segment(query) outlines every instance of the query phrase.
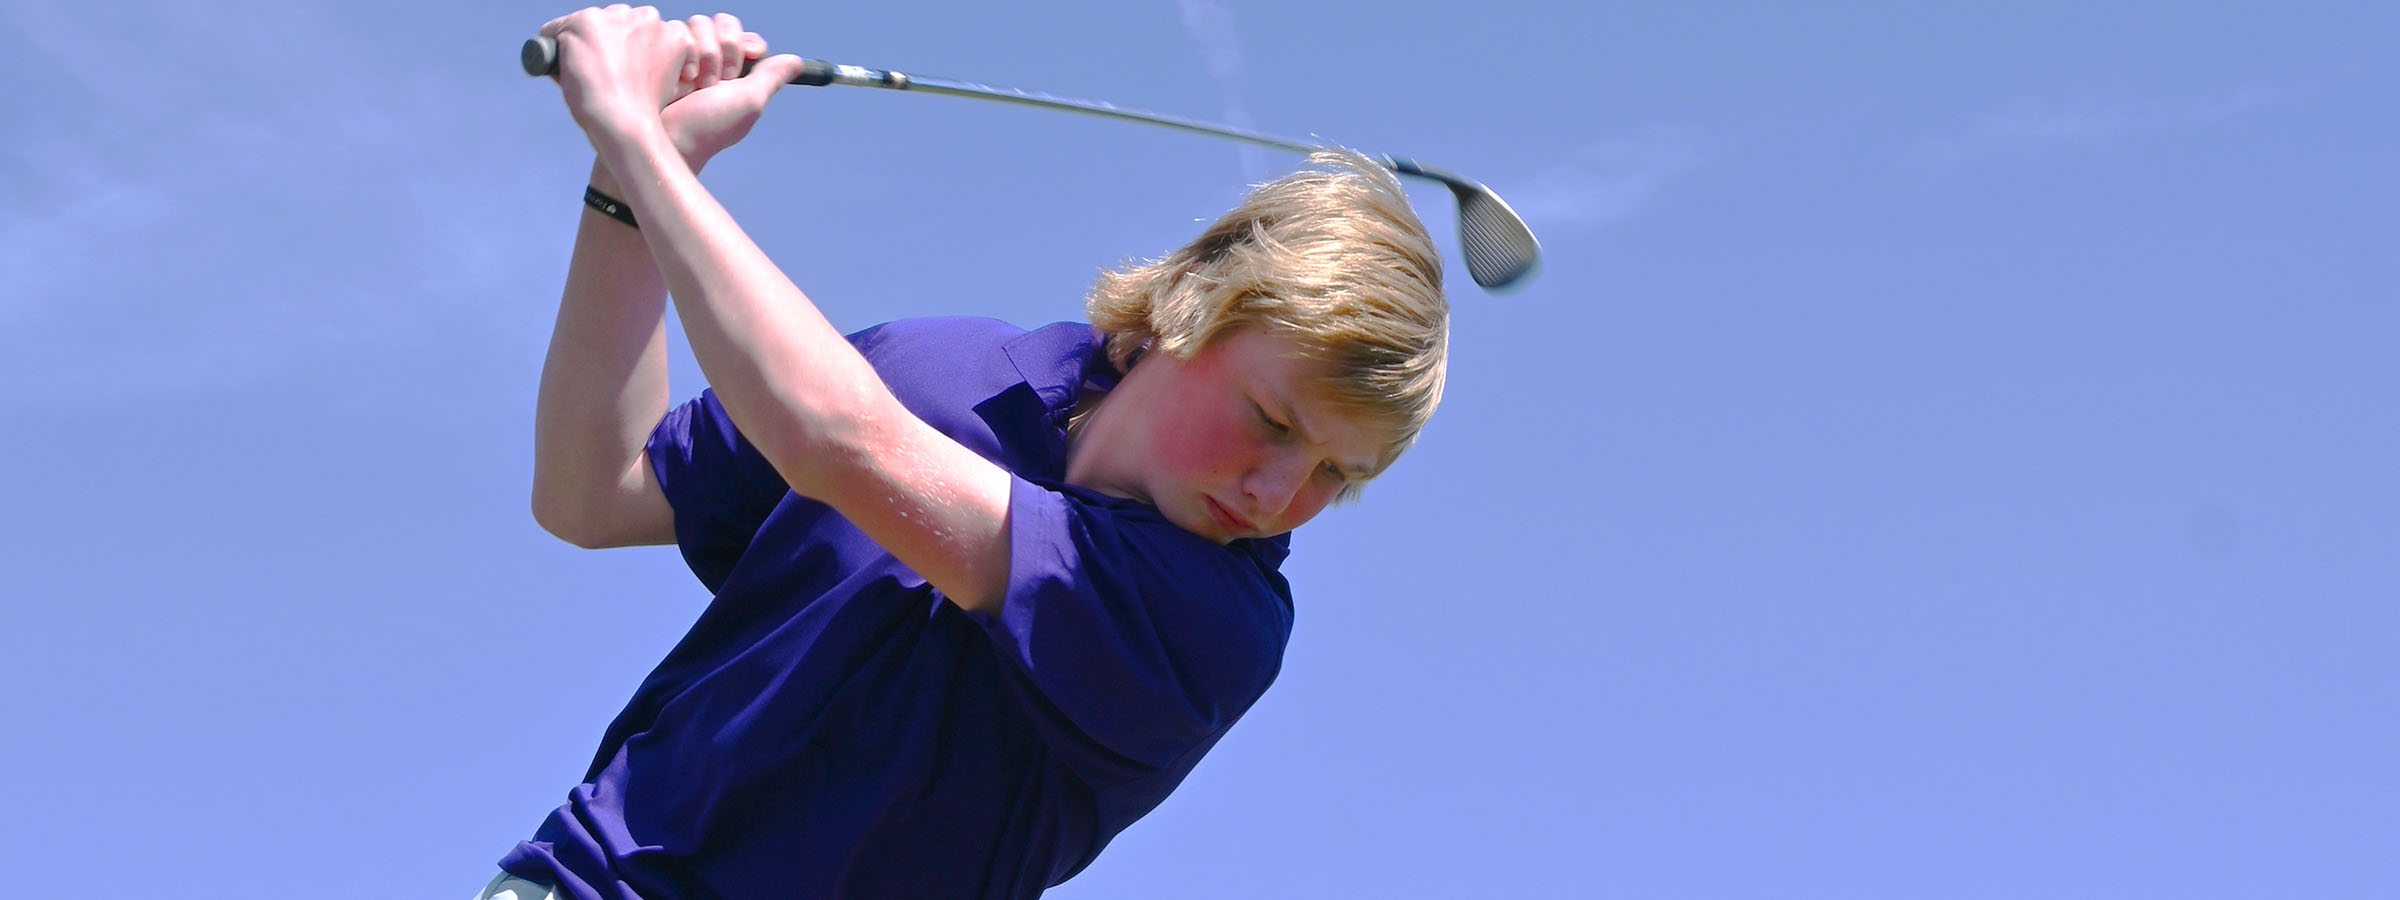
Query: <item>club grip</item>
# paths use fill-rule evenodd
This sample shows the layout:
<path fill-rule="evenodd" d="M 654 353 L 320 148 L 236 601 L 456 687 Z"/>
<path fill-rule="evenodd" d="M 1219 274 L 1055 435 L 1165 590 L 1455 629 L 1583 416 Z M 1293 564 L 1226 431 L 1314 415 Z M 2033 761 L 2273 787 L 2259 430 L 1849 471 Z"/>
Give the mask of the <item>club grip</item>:
<path fill-rule="evenodd" d="M 546 36 L 537 36 L 524 42 L 521 49 L 521 65 L 527 75 L 533 77 L 541 77 L 554 75 L 557 67 L 557 46 L 554 39 Z"/>
<path fill-rule="evenodd" d="M 554 76 L 558 70 L 558 47 L 555 39 L 545 36 L 537 36 L 525 41 L 521 49 L 521 65 L 526 74 L 533 77 Z M 820 86 L 831 84 L 835 76 L 835 65 L 820 60 L 806 59 L 801 71 L 787 83 L 799 85 Z M 747 75 L 756 61 L 745 61 L 743 74 Z"/>

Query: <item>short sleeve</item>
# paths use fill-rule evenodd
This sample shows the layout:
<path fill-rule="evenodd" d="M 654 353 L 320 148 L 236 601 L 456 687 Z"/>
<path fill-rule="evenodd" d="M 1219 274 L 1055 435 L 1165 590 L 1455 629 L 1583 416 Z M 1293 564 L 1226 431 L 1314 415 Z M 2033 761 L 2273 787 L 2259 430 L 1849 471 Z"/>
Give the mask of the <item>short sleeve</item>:
<path fill-rule="evenodd" d="M 644 449 L 673 511 L 677 543 L 691 569 L 712 592 L 717 591 L 758 530 L 789 490 L 778 471 L 739 432 L 711 389 L 666 413 L 653 431 Z"/>
<path fill-rule="evenodd" d="M 1048 741 L 1080 775 L 1096 778 L 1135 778 L 1170 768 L 1209 746 L 1262 695 L 1278 671 L 1292 621 L 1288 588 L 1280 575 L 1251 558 L 1179 529 L 1145 506 L 1061 493 L 1015 478 L 1010 503 L 1011 567 L 1003 611 L 985 622 L 987 631 L 1039 694 L 1034 715 Z"/>

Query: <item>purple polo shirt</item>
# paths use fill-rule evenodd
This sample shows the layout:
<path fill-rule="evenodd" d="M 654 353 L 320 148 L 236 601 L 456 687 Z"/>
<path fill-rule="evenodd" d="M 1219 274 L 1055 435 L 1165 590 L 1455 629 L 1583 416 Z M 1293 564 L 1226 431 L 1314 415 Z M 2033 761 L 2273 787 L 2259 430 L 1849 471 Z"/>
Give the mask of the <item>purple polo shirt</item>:
<path fill-rule="evenodd" d="M 585 780 L 500 867 L 576 898 L 1031 898 L 1083 869 L 1112 837 L 1160 803 L 1276 677 L 1293 618 L 1288 586 L 1277 570 L 1289 546 L 1283 538 L 1221 546 L 1175 527 L 1153 507 L 1064 484 L 1066 422 L 1082 386 L 1113 387 L 1115 376 L 1090 325 L 1065 323 L 1030 332 L 985 319 L 891 322 L 850 338 L 915 415 L 1012 473 L 1009 584 L 998 616 L 968 615 L 827 506 L 793 494 L 708 392 L 665 415 L 646 448 L 673 509 L 680 551 L 715 598 L 606 731 Z"/>

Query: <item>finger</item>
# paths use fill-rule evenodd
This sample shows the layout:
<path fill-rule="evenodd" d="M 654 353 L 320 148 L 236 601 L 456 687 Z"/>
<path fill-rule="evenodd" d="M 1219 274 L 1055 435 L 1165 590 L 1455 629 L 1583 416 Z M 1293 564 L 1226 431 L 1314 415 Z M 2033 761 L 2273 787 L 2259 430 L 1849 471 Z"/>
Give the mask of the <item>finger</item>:
<path fill-rule="evenodd" d="M 598 11 L 597 7 L 588 7 L 583 10 L 556 18 L 542 26 L 538 33 L 540 36 L 554 38 L 560 33 L 575 19 Z"/>
<path fill-rule="evenodd" d="M 720 80 L 730 80 L 741 76 L 746 59 L 741 46 L 741 38 L 744 33 L 738 18 L 730 14 L 721 13 L 714 16 L 715 34 L 719 44 Z"/>
<path fill-rule="evenodd" d="M 706 88 L 723 79 L 722 43 L 717 34 L 717 22 L 708 16 L 694 15 L 683 22 L 689 32 L 691 41 L 687 59 L 686 71 L 693 74 L 691 80 L 696 88 Z"/>
<path fill-rule="evenodd" d="M 745 59 L 752 60 L 765 58 L 768 45 L 765 39 L 760 35 L 754 32 L 748 32 L 743 34 L 741 38 L 742 54 Z"/>
<path fill-rule="evenodd" d="M 649 33 L 642 41 L 648 52 L 673 56 L 662 59 L 664 75 L 674 79 L 679 89 L 689 88 L 694 72 L 689 46 L 688 27 L 681 20 L 667 20 L 638 30 Z"/>

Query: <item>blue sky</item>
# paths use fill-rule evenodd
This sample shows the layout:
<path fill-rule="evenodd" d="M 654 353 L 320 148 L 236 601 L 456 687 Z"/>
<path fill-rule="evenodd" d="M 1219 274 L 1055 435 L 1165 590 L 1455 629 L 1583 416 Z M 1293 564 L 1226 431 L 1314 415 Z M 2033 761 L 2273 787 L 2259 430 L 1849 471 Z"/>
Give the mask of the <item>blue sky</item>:
<path fill-rule="evenodd" d="M 2356 897 L 2400 895 L 2400 465 L 2399 7 L 2376 3 L 1308 4 L 1075 2 L 732 8 L 784 51 L 1232 121 L 1420 158 L 1488 182 L 1530 218 L 1548 254 L 1537 282 L 1506 299 L 1477 293 L 1458 266 L 1446 194 L 1415 194 L 1454 264 L 1454 372 L 1445 406 L 1417 449 L 1366 495 L 1300 532 L 1291 565 L 1300 618 L 1281 681 L 1170 801 L 1052 897 Z M 605 723 L 707 599 L 669 549 L 583 553 L 544 536 L 526 513 L 533 392 L 590 154 L 548 85 L 516 74 L 516 43 L 562 9 L 523 3 L 227 3 L 13 4 L 0 57 L 19 87 L 0 109 L 0 411 L 11 426 L 0 702 L 0 863 L 24 897 L 99 881 L 192 896 L 468 897 L 578 778 Z M 942 98 L 794 88 L 706 180 L 838 325 L 967 312 L 1033 325 L 1073 317 L 1096 266 L 1164 252 L 1292 158 L 1152 129 Z M 677 392 L 702 384 L 684 355 Z"/>

